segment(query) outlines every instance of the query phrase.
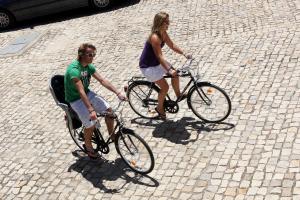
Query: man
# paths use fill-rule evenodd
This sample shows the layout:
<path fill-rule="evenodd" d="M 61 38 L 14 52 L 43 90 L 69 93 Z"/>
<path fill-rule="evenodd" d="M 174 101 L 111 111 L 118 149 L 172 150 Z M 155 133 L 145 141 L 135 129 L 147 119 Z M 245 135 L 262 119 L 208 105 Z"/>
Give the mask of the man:
<path fill-rule="evenodd" d="M 120 91 L 115 88 L 109 81 L 104 78 L 96 71 L 95 66 L 91 64 L 96 54 L 96 48 L 93 44 L 85 43 L 79 46 L 77 60 L 73 61 L 68 67 L 65 74 L 64 78 L 65 96 L 66 101 L 69 102 L 73 110 L 75 111 L 85 127 L 84 134 L 85 142 L 84 146 L 90 158 L 96 158 L 100 155 L 94 151 L 91 141 L 93 132 L 95 127 L 95 123 L 97 118 L 96 113 L 107 112 L 111 112 L 112 110 L 107 102 L 100 96 L 95 93 L 89 89 L 89 87 L 91 76 L 95 78 L 99 83 L 109 90 L 113 92 L 117 95 L 120 100 L 126 100 L 126 97 L 122 95 Z M 106 125 L 111 138 L 114 139 L 113 131 L 114 127 L 114 121 L 111 117 L 107 116 L 105 118 Z"/>

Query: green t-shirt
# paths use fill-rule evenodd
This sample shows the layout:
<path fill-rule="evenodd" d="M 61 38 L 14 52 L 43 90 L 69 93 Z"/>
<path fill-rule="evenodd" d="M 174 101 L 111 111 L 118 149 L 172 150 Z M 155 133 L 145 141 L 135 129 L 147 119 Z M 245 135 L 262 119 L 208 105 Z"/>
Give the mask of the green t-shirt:
<path fill-rule="evenodd" d="M 89 87 L 88 89 L 90 83 L 91 75 L 95 73 L 96 70 L 94 65 L 90 64 L 89 64 L 85 67 L 83 67 L 79 61 L 75 60 L 68 66 L 64 77 L 64 78 L 65 100 L 68 102 L 72 102 L 77 100 L 81 98 L 73 80 L 71 79 L 76 78 L 77 78 L 81 80 L 84 87 L 85 92 L 87 93 L 89 91 Z"/>

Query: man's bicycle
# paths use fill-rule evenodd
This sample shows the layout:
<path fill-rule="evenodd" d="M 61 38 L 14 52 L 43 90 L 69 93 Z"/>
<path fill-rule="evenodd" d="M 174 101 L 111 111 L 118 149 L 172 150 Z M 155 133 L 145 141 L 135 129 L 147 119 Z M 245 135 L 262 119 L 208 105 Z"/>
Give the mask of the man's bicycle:
<path fill-rule="evenodd" d="M 118 153 L 129 168 L 138 173 L 143 174 L 148 174 L 153 170 L 154 166 L 154 157 L 152 152 L 150 148 L 146 142 L 138 135 L 132 130 L 124 127 L 124 123 L 122 117 L 122 110 L 118 112 L 119 116 L 116 113 L 120 106 L 121 106 L 122 102 L 119 103 L 116 109 L 114 109 L 113 113 L 98 113 L 97 116 L 100 117 L 108 116 L 115 119 L 116 123 L 113 133 L 115 134 L 115 138 L 113 142 L 109 136 L 106 141 L 100 132 L 99 121 L 96 123 L 96 127 L 93 134 L 92 139 L 92 144 L 95 151 L 100 152 L 107 155 L 110 151 L 109 144 L 114 143 L 116 149 Z M 52 95 L 57 105 L 62 108 L 65 112 L 66 125 L 69 131 L 72 138 L 76 144 L 82 151 L 86 152 L 84 146 L 84 131 L 85 127 L 83 126 L 76 113 L 72 109 L 70 105 L 65 101 L 64 96 L 64 75 L 54 75 L 50 81 L 49 87 Z"/>
<path fill-rule="evenodd" d="M 188 59 L 184 64 L 177 72 L 180 77 L 189 77 L 190 79 L 186 86 L 184 88 L 181 95 L 176 100 L 172 100 L 167 94 L 164 104 L 165 111 L 171 113 L 177 113 L 179 110 L 178 102 L 183 98 L 183 95 L 187 93 L 187 102 L 188 106 L 196 116 L 205 122 L 216 123 L 225 120 L 229 115 L 231 111 L 231 103 L 230 99 L 224 90 L 217 86 L 209 82 L 200 81 L 199 68 L 195 74 L 191 67 L 194 59 Z M 154 111 L 158 103 L 158 95 L 160 88 L 155 83 L 147 81 L 144 77 L 135 76 L 129 80 L 127 90 L 127 96 L 131 107 L 135 113 L 142 117 L 151 119 L 158 118 L 158 113 Z M 171 75 L 165 75 L 164 78 L 171 78 Z"/>

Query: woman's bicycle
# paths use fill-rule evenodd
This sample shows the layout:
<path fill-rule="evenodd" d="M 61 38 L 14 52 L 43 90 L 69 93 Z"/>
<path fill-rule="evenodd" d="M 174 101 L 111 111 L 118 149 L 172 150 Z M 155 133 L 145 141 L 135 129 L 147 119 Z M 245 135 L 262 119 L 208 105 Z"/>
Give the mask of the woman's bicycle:
<path fill-rule="evenodd" d="M 231 103 L 230 99 L 224 90 L 217 86 L 209 82 L 200 81 L 199 68 L 196 73 L 190 68 L 194 59 L 188 59 L 184 64 L 177 72 L 179 77 L 189 77 L 190 79 L 186 86 L 184 88 L 181 95 L 176 100 L 172 100 L 167 94 L 164 104 L 165 111 L 171 113 L 177 113 L 179 110 L 178 102 L 182 99 L 184 94 L 187 92 L 187 102 L 188 106 L 196 116 L 205 122 L 216 123 L 223 121 L 228 117 L 231 111 Z M 155 83 L 147 81 L 144 77 L 135 76 L 128 81 L 127 96 L 131 107 L 135 113 L 142 117 L 150 119 L 158 118 L 158 113 L 154 110 L 158 103 L 158 95 L 160 88 Z M 164 78 L 171 78 L 171 75 L 165 75 Z"/>
<path fill-rule="evenodd" d="M 98 113 L 96 117 L 104 117 L 106 116 L 114 118 L 116 122 L 113 133 L 115 134 L 115 138 L 113 142 L 109 136 L 107 140 L 104 139 L 100 130 L 100 126 L 99 119 L 97 119 L 96 127 L 93 134 L 92 139 L 92 144 L 95 151 L 105 154 L 108 154 L 110 151 L 109 144 L 114 143 L 116 149 L 118 153 L 129 168 L 138 173 L 143 174 L 148 174 L 153 170 L 154 166 L 154 157 L 152 152 L 150 148 L 143 138 L 138 135 L 132 130 L 125 127 L 122 116 L 122 109 L 118 110 L 119 116 L 116 114 L 117 110 L 121 107 L 122 101 L 121 101 L 112 113 Z M 68 103 L 64 99 L 64 75 L 54 75 L 51 79 L 49 88 L 54 99 L 58 106 L 59 106 L 64 110 L 66 114 L 65 118 L 66 120 L 66 124 L 72 138 L 76 144 L 82 151 L 86 152 L 84 146 L 84 131 L 85 127 L 81 123 L 76 113 L 72 109 Z"/>

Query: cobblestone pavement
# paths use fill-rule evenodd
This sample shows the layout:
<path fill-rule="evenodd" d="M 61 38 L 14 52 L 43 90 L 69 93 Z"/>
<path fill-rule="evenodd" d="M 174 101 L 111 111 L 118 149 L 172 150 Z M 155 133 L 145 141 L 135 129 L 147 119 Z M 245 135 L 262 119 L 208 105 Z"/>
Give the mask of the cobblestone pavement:
<path fill-rule="evenodd" d="M 43 34 L 39 41 L 20 56 L 0 58 L 0 93 L 0 134 L 0 199 L 200 199 L 253 200 L 300 199 L 300 57 L 300 2 L 296 0 L 142 0 L 125 3 L 113 10 L 71 17 L 53 22 L 37 25 L 32 28 L 27 28 L 0 33 L 0 48 L 16 37 L 31 31 L 36 31 Z M 155 156 L 155 167 L 152 173 L 143 177 L 136 175 L 126 168 L 113 147 L 111 153 L 98 162 L 92 162 L 76 148 L 65 126 L 61 109 L 56 106 L 48 89 L 48 81 L 52 74 L 63 74 L 68 63 L 76 57 L 77 48 L 81 42 L 93 42 L 99 50 L 94 62 L 102 74 L 113 81 L 115 85 L 121 88 L 132 75 L 139 75 L 138 61 L 144 42 L 148 35 L 154 14 L 161 10 L 167 11 L 171 17 L 170 35 L 177 44 L 192 53 L 199 63 L 203 79 L 208 80 L 224 88 L 231 97 L 233 106 L 232 113 L 223 124 L 210 125 L 201 123 L 191 112 L 185 103 L 181 103 L 179 113 L 173 115 L 169 114 L 170 122 L 148 121 L 137 117 L 129 107 L 125 106 L 127 124 L 145 139 L 151 147 Z M 184 59 L 165 48 L 166 58 L 177 67 L 183 63 Z M 102 87 L 96 87 L 93 83 L 93 88 L 103 94 L 114 106 L 117 101 L 115 96 Z"/>

